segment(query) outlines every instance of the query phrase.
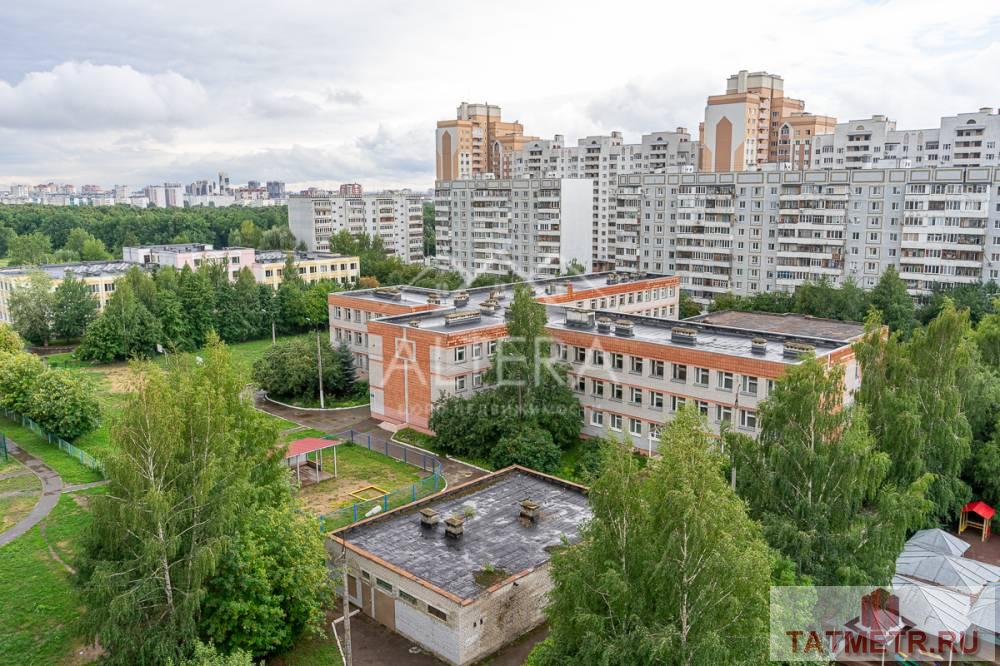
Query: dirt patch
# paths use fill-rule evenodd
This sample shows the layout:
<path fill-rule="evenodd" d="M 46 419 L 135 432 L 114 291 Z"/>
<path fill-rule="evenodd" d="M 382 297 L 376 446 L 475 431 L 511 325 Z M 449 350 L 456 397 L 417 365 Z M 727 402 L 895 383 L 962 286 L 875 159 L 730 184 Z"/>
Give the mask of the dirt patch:
<path fill-rule="evenodd" d="M 102 647 L 98 643 L 90 644 L 85 644 L 81 642 L 73 646 L 72 653 L 59 663 L 63 666 L 76 666 L 95 662 L 106 654 Z"/>
<path fill-rule="evenodd" d="M 300 491 L 299 496 L 304 509 L 318 515 L 328 513 L 334 510 L 361 501 L 350 494 L 370 486 L 364 479 L 350 479 L 342 477 L 338 479 L 331 479 L 307 486 Z"/>
<path fill-rule="evenodd" d="M 117 364 L 101 368 L 98 374 L 104 375 L 110 393 L 121 394 L 132 392 L 135 380 L 134 373 L 126 364 Z"/>
<path fill-rule="evenodd" d="M 90 507 L 90 498 L 87 496 L 74 493 L 70 495 L 75 503 L 79 506 L 86 509 Z"/>

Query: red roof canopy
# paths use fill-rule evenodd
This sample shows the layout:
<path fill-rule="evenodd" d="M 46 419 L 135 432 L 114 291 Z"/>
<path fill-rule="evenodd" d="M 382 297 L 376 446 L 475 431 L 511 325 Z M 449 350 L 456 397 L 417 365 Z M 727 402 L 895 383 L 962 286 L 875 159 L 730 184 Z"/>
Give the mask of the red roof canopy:
<path fill-rule="evenodd" d="M 976 514 L 982 518 L 987 520 L 992 519 L 996 512 L 994 508 L 982 501 L 974 501 L 966 504 L 963 508 L 963 513 L 972 512 Z"/>
<path fill-rule="evenodd" d="M 307 454 L 312 452 L 341 444 L 342 442 L 338 440 L 331 440 L 313 437 L 296 440 L 290 443 L 285 458 L 288 459 L 300 455 Z"/>

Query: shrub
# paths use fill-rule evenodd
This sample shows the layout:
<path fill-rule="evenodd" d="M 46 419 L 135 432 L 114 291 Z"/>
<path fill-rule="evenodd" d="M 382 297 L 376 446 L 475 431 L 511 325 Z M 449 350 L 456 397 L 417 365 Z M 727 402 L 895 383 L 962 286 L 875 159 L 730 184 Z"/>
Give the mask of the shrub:
<path fill-rule="evenodd" d="M 544 472 L 553 472 L 558 468 L 561 456 L 559 447 L 555 445 L 549 432 L 539 427 L 532 425 L 524 425 L 503 436 L 494 448 L 491 455 L 491 462 L 498 468 L 506 467 L 515 464 Z"/>
<path fill-rule="evenodd" d="M 44 363 L 36 356 L 24 352 L 14 353 L 0 353 L 0 405 L 8 409 L 29 416 L 28 404 L 37 380 L 46 370 Z"/>
<path fill-rule="evenodd" d="M 100 407 L 92 397 L 93 390 L 89 382 L 79 375 L 63 370 L 46 370 L 36 378 L 27 401 L 27 415 L 48 431 L 70 441 L 97 428 L 100 416 Z"/>
<path fill-rule="evenodd" d="M 12 354 L 23 350 L 23 341 L 13 328 L 6 324 L 0 323 L 0 352 L 4 352 Z"/>
<path fill-rule="evenodd" d="M 279 398 L 298 398 L 309 399 L 318 397 L 317 351 L 315 341 L 310 338 L 304 338 L 281 343 L 272 346 L 253 365 L 253 379 L 258 386 L 273 396 Z M 337 392 L 342 385 L 341 376 L 341 366 L 337 361 L 334 351 L 327 345 L 322 345 L 322 350 L 324 393 L 330 395 L 339 395 Z"/>

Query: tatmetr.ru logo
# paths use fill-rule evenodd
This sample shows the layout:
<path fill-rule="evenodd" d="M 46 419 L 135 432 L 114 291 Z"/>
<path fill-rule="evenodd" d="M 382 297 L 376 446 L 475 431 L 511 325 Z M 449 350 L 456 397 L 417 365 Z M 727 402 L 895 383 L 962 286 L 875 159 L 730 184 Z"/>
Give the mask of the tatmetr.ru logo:
<path fill-rule="evenodd" d="M 928 662 L 993 661 L 997 637 L 992 629 L 996 626 L 996 598 L 995 594 L 984 594 L 984 588 L 946 588 L 897 575 L 890 588 L 852 587 L 776 587 L 771 589 L 771 616 L 770 657 L 775 661 L 904 662 Z"/>

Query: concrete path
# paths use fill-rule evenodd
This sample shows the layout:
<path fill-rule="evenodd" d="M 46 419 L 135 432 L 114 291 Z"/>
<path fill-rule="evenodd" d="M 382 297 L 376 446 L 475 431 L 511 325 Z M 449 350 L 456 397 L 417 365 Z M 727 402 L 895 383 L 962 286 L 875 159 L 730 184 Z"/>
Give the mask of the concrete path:
<path fill-rule="evenodd" d="M 63 487 L 62 479 L 57 473 L 38 459 L 19 448 L 9 437 L 7 441 L 9 454 L 23 464 L 39 478 L 42 484 L 42 494 L 32 511 L 23 519 L 12 527 L 0 534 L 0 548 L 26 533 L 46 517 L 59 501 L 59 497 Z"/>
<path fill-rule="evenodd" d="M 106 485 L 109 481 L 105 479 L 99 481 L 81 484 L 72 485 L 63 487 L 61 491 L 63 493 L 70 493 Z"/>

